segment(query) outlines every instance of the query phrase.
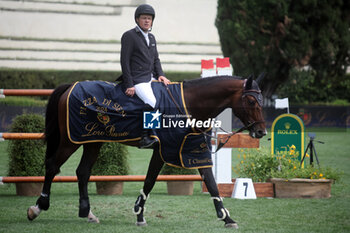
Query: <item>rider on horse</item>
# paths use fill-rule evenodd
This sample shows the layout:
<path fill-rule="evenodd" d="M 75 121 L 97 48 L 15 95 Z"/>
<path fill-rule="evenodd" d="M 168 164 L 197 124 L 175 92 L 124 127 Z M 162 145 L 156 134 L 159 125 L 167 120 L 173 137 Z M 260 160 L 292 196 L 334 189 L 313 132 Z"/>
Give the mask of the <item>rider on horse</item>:
<path fill-rule="evenodd" d="M 133 97 L 135 93 L 145 104 L 144 111 L 150 111 L 154 110 L 156 103 L 156 99 L 152 90 L 151 85 L 152 80 L 158 80 L 167 85 L 171 82 L 164 75 L 158 55 L 155 37 L 149 32 L 151 31 L 155 14 L 153 7 L 147 4 L 143 4 L 136 8 L 134 19 L 137 25 L 136 27 L 124 33 L 121 39 L 121 64 L 123 81 L 126 89 L 125 94 L 131 97 Z M 157 140 L 149 137 L 149 130 L 143 128 L 142 136 L 139 147 L 142 148 L 151 148 Z"/>

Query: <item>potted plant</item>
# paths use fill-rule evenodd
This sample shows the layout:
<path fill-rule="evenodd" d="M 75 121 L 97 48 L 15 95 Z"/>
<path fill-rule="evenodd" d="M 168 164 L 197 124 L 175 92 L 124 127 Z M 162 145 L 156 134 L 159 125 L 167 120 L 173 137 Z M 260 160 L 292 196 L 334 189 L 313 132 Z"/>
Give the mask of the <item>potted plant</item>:
<path fill-rule="evenodd" d="M 127 155 L 128 155 L 126 146 L 116 142 L 109 142 L 102 145 L 98 158 L 92 169 L 92 175 L 127 175 L 129 172 L 129 168 Z M 121 195 L 123 191 L 123 182 L 96 182 L 96 186 L 97 194 L 102 195 Z"/>
<path fill-rule="evenodd" d="M 194 182 L 192 181 L 167 181 L 167 191 L 169 195 L 191 195 L 193 194 Z M 165 164 L 162 169 L 160 173 L 162 175 L 192 175 L 197 174 L 197 170 L 195 169 L 187 169 L 175 167 Z"/>
<path fill-rule="evenodd" d="M 302 167 L 298 159 L 299 155 L 295 153 L 295 148 L 292 144 L 283 154 L 276 155 L 272 155 L 266 150 L 260 150 L 254 153 L 244 153 L 236 168 L 236 172 L 242 177 L 252 178 L 253 181 L 268 181 L 274 184 L 275 197 L 280 198 L 330 198 L 331 184 L 340 177 L 340 172 L 334 170 L 328 167 L 313 166 L 309 165 Z"/>
<path fill-rule="evenodd" d="M 43 176 L 45 173 L 44 165 L 45 161 L 45 149 L 46 149 L 44 140 L 11 140 L 8 145 L 9 161 L 9 165 L 8 176 Z M 45 127 L 44 122 L 44 117 L 40 115 L 34 114 L 25 114 L 23 115 L 17 116 L 14 120 L 10 130 L 12 132 L 30 133 L 37 132 L 44 132 Z M 16 183 L 16 194 L 23 196 L 36 196 L 40 195 L 42 188 L 43 183 Z"/>
<path fill-rule="evenodd" d="M 291 146 L 288 152 L 284 154 L 276 156 L 276 159 L 279 163 L 278 169 L 272 170 L 271 173 L 271 177 L 270 181 L 275 185 L 275 196 L 282 198 L 329 198 L 331 195 L 331 186 L 333 182 L 340 179 L 340 172 L 328 167 L 321 167 L 318 165 L 307 165 L 304 167 L 300 166 L 300 162 L 296 158 L 300 156 L 294 153 L 295 147 Z M 305 155 L 309 158 L 309 154 Z"/>

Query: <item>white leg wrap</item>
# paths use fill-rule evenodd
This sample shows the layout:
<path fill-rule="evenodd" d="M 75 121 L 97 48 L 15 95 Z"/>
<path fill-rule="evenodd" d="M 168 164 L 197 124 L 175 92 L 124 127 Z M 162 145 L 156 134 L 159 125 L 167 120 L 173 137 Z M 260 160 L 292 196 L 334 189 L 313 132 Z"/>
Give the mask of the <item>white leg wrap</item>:
<path fill-rule="evenodd" d="M 140 191 L 141 196 L 142 194 L 143 200 L 147 201 L 146 200 L 149 198 L 149 194 L 146 196 L 142 188 Z"/>
<path fill-rule="evenodd" d="M 223 199 L 222 197 L 211 197 L 212 201 L 213 200 L 221 201 L 222 203 Z"/>
<path fill-rule="evenodd" d="M 226 217 L 227 216 L 225 210 L 223 209 L 221 209 L 222 214 L 223 214 L 221 218 L 218 218 L 218 220 L 224 220 Z"/>
<path fill-rule="evenodd" d="M 146 207 L 141 208 L 143 207 L 139 207 L 139 209 L 136 213 L 133 207 L 133 212 L 135 215 L 139 215 L 142 211 L 142 209 L 144 214 L 146 211 Z"/>
<path fill-rule="evenodd" d="M 220 221 L 225 219 L 227 216 L 230 217 L 230 213 L 229 212 L 226 208 L 222 208 L 221 210 L 222 214 L 223 214 L 221 218 L 218 218 L 219 221 L 220 219 Z"/>
<path fill-rule="evenodd" d="M 41 196 L 45 198 L 45 197 L 49 197 L 49 195 L 47 194 L 41 193 Z"/>

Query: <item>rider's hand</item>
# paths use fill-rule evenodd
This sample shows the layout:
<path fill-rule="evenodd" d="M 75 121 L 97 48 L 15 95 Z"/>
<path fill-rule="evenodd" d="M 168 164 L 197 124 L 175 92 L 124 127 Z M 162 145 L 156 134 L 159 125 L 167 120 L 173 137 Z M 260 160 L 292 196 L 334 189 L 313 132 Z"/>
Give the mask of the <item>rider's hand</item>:
<path fill-rule="evenodd" d="M 170 84 L 170 80 L 169 80 L 164 76 L 159 76 L 158 80 L 161 82 L 162 82 L 166 85 Z"/>
<path fill-rule="evenodd" d="M 127 88 L 125 92 L 126 95 L 132 97 L 133 97 L 135 93 L 135 87 L 130 87 L 132 88 Z"/>

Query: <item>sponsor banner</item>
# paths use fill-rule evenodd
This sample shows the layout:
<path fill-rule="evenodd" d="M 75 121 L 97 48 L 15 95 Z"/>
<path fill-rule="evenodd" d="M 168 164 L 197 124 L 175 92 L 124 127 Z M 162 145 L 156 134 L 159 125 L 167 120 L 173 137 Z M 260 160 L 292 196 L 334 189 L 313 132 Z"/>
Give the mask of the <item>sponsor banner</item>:
<path fill-rule="evenodd" d="M 291 114 L 282 114 L 275 119 L 272 125 L 271 132 L 271 154 L 277 156 L 281 156 L 301 160 L 304 152 L 304 125 L 301 119 L 297 115 Z"/>

